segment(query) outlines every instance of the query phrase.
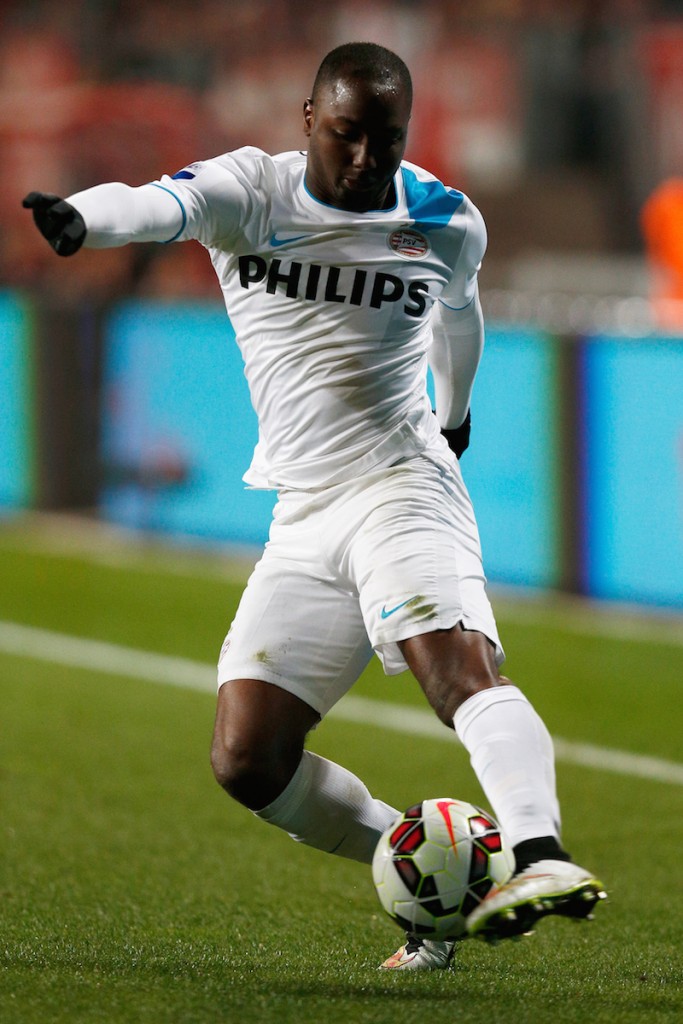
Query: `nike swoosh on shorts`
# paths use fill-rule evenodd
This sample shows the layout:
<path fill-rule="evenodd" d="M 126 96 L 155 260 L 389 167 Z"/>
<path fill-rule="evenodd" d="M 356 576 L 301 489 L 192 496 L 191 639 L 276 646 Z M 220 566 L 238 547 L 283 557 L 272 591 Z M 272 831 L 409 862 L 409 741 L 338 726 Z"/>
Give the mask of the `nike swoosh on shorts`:
<path fill-rule="evenodd" d="M 412 597 L 398 604 L 391 609 L 387 609 L 386 605 L 382 608 L 381 613 L 381 618 L 385 619 L 389 617 L 393 614 L 400 609 L 404 607 L 411 602 L 415 598 Z"/>

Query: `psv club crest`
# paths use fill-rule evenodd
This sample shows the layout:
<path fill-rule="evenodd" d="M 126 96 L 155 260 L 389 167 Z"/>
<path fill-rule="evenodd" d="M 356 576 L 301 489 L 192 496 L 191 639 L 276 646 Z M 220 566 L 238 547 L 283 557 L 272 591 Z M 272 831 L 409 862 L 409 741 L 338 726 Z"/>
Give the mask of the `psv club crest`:
<path fill-rule="evenodd" d="M 387 236 L 388 247 L 401 257 L 407 260 L 418 260 L 427 256 L 431 250 L 427 239 L 424 234 L 412 228 L 406 228 L 394 231 Z"/>

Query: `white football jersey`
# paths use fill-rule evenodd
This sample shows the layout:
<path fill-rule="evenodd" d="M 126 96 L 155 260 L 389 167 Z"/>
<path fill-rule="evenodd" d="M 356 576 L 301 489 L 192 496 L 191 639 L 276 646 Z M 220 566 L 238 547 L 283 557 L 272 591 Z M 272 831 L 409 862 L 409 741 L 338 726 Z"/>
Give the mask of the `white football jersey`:
<path fill-rule="evenodd" d="M 466 307 L 476 292 L 477 273 L 486 245 L 485 225 L 475 206 L 460 192 L 446 186 L 424 170 L 404 160 L 395 177 L 396 204 L 393 208 L 354 214 L 317 201 L 305 185 L 306 154 L 294 152 L 271 156 L 256 148 L 248 147 L 190 166 L 153 184 L 175 196 L 182 210 L 182 226 L 175 239 L 198 239 L 210 252 L 244 361 L 245 372 L 259 424 L 259 440 L 245 481 L 253 487 L 316 488 L 351 479 L 364 472 L 392 464 L 442 442 L 426 389 L 427 355 L 431 340 L 430 309 L 445 288 L 450 307 Z"/>

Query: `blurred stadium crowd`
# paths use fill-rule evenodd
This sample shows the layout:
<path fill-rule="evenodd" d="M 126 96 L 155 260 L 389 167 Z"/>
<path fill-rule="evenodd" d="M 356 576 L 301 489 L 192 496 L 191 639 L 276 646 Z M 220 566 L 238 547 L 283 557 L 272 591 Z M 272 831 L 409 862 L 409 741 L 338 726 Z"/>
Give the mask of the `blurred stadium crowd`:
<path fill-rule="evenodd" d="M 415 78 L 416 104 L 408 157 L 471 194 L 484 212 L 490 231 L 490 283 L 506 286 L 513 265 L 530 253 L 635 254 L 643 252 L 642 204 L 662 180 L 683 174 L 683 1 L 644 0 L 481 0 L 475 5 L 449 0 L 344 0 L 331 4 L 296 0 L 10 0 L 0 2 L 0 135 L 4 180 L 0 196 L 0 286 L 35 287 L 77 303 L 85 295 L 105 302 L 121 295 L 217 297 L 212 268 L 198 246 L 135 246 L 80 259 L 78 275 L 52 256 L 19 204 L 31 188 L 66 194 L 103 180 L 121 180 L 136 185 L 199 159 L 249 143 L 273 152 L 304 145 L 299 112 L 322 54 L 342 41 L 368 39 L 384 43 L 404 56 Z"/>

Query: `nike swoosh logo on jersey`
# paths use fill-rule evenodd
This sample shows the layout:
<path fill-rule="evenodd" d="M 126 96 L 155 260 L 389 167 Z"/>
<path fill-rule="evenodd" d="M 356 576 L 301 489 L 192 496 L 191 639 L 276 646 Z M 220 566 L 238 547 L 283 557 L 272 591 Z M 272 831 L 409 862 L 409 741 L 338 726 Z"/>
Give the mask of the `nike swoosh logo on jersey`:
<path fill-rule="evenodd" d="M 273 247 L 278 247 L 288 243 L 292 243 L 307 237 L 307 235 L 292 236 L 283 238 L 278 238 L 276 233 L 272 233 L 270 240 L 270 245 Z"/>
<path fill-rule="evenodd" d="M 402 608 L 409 604 L 409 603 L 415 599 L 412 597 L 398 604 L 391 609 L 387 609 L 385 604 L 382 609 L 381 612 L 381 618 L 385 619 L 389 617 Z"/>

